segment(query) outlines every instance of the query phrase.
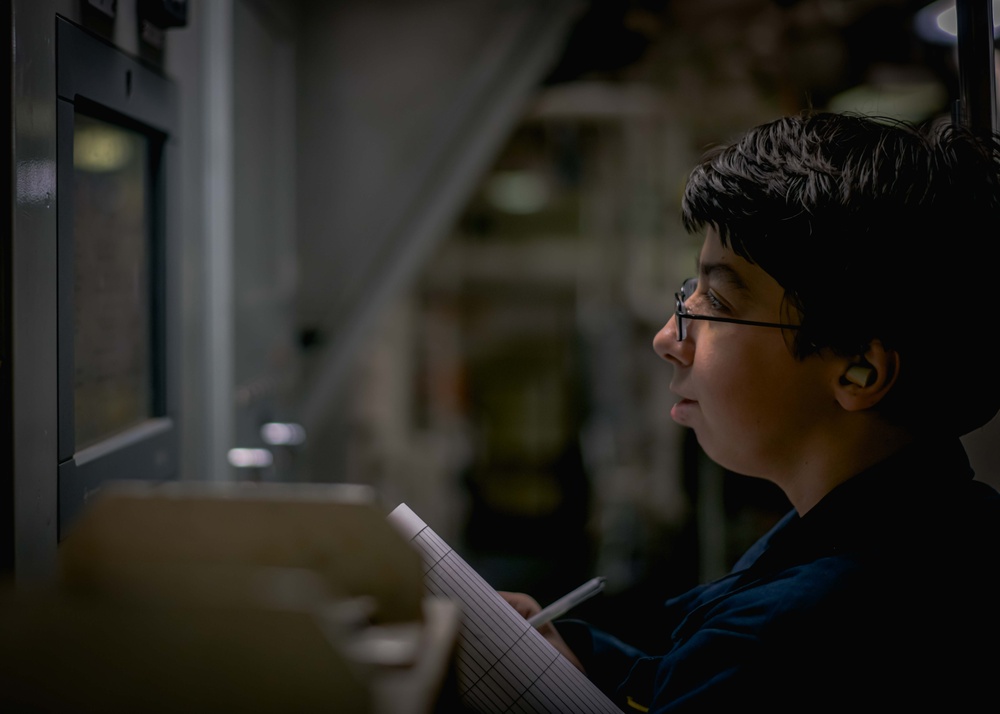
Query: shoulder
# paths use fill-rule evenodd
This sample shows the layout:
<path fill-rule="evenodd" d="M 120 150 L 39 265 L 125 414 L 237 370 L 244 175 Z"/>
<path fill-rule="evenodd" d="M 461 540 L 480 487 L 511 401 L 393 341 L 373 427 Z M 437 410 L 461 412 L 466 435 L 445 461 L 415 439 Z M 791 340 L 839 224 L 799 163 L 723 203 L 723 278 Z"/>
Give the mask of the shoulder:
<path fill-rule="evenodd" d="M 812 620 L 828 620 L 830 613 L 845 609 L 865 588 L 866 570 L 860 560 L 850 554 L 822 558 L 758 576 L 746 576 L 727 592 L 714 596 L 704 597 L 690 609 L 674 634 L 676 640 L 682 641 L 694 636 L 695 632 L 737 633 L 742 637 L 765 640 L 796 632 Z"/>
<path fill-rule="evenodd" d="M 705 599 L 690 611 L 677 633 L 681 636 L 706 628 L 724 631 L 736 630 L 765 640 L 785 641 L 803 638 L 841 640 L 860 636 L 871 641 L 881 638 L 918 642 L 925 637 L 947 639 L 973 623 L 1000 630 L 1000 513 L 991 519 L 966 516 L 965 520 L 938 520 L 929 513 L 923 530 L 907 538 L 890 538 L 866 548 L 836 552 L 756 577 L 752 577 L 719 597 Z"/>

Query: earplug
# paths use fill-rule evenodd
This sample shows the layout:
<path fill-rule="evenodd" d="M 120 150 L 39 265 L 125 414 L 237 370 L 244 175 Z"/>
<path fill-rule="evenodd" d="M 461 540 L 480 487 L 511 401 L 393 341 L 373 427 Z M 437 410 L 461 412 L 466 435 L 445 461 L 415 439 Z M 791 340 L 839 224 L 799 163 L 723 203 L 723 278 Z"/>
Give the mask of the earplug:
<path fill-rule="evenodd" d="M 863 365 L 853 365 L 845 372 L 844 377 L 846 380 L 860 387 L 868 387 L 875 381 L 876 373 L 873 368 Z"/>

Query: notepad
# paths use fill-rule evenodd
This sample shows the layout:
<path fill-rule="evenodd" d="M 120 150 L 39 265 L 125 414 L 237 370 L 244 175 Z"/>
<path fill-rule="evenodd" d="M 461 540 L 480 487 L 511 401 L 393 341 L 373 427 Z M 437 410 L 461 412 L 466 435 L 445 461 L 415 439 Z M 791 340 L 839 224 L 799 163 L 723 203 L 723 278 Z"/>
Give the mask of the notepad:
<path fill-rule="evenodd" d="M 457 600 L 462 610 L 462 622 L 457 651 L 458 684 L 463 703 L 473 711 L 488 714 L 512 712 L 520 714 L 603 714 L 617 714 L 621 711 L 583 674 L 564 657 L 518 613 L 492 587 L 405 504 L 400 504 L 387 517 L 423 556 L 425 571 L 425 583 L 430 595 Z"/>

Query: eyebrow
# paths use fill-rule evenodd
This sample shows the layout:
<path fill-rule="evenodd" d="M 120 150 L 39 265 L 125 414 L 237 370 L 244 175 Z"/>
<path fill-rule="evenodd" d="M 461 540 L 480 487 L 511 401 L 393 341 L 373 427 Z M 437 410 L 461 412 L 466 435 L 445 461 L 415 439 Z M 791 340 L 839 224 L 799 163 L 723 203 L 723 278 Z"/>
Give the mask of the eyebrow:
<path fill-rule="evenodd" d="M 698 265 L 699 271 L 699 275 L 708 278 L 712 278 L 725 283 L 730 287 L 741 292 L 746 293 L 750 293 L 750 287 L 740 274 L 731 265 L 720 263 L 702 263 L 699 261 Z"/>

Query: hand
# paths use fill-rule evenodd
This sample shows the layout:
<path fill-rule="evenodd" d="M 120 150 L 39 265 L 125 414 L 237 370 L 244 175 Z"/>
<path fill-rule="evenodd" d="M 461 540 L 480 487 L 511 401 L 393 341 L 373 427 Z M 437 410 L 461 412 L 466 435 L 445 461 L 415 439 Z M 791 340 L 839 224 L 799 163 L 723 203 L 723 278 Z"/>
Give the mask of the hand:
<path fill-rule="evenodd" d="M 537 628 L 539 633 L 578 669 L 582 672 L 586 673 L 582 664 L 563 639 L 553 623 L 549 622 Z M 528 619 L 543 609 L 535 599 L 524 593 L 504 591 L 498 591 L 499 595 L 523 617 Z"/>
<path fill-rule="evenodd" d="M 534 598 L 524 593 L 504 591 L 498 591 L 502 598 L 510 604 L 523 618 L 528 619 L 542 610 L 541 606 Z"/>

